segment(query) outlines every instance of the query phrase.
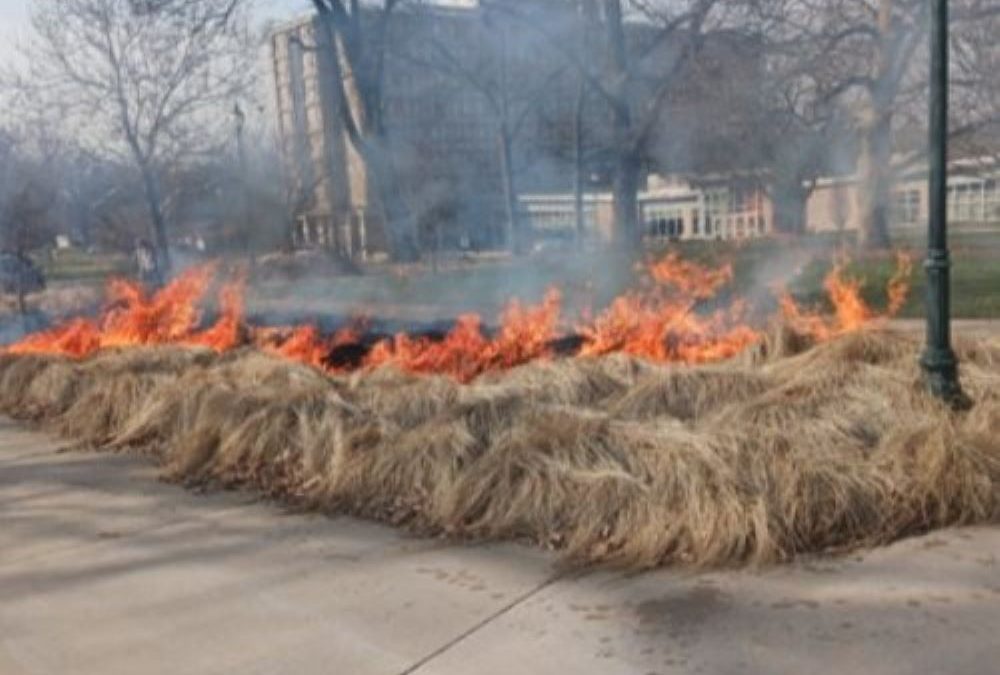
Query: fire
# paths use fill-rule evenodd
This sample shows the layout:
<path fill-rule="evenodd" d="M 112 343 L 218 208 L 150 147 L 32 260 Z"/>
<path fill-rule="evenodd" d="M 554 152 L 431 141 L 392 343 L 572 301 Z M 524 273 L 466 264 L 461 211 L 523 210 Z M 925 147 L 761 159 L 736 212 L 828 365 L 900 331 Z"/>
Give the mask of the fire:
<path fill-rule="evenodd" d="M 896 269 L 887 286 L 888 303 L 887 312 L 888 316 L 895 316 L 901 311 L 909 296 L 911 288 L 911 280 L 913 268 L 913 261 L 911 256 L 903 251 L 897 251 L 896 256 Z"/>
<path fill-rule="evenodd" d="M 219 286 L 217 319 L 203 329 L 201 304 L 212 287 L 218 270 L 214 264 L 193 268 L 151 295 L 137 283 L 112 279 L 107 288 L 107 302 L 99 318 L 76 318 L 57 327 L 30 336 L 2 351 L 13 354 L 54 353 L 80 358 L 104 348 L 170 344 L 201 346 L 222 352 L 248 344 L 287 359 L 336 372 L 390 365 L 412 372 L 444 374 L 468 382 L 481 374 L 555 356 L 558 343 L 563 342 L 581 356 L 597 356 L 619 352 L 662 362 L 701 363 L 732 358 L 761 339 L 761 331 L 750 324 L 746 303 L 736 298 L 721 309 L 708 308 L 735 279 L 732 264 L 710 267 L 686 260 L 674 253 L 645 267 L 640 288 L 622 295 L 594 317 L 586 317 L 569 332 L 561 314 L 562 296 L 558 289 L 550 289 L 539 304 L 524 304 L 514 299 L 502 313 L 497 330 L 486 330 L 480 315 L 461 315 L 447 334 L 438 338 L 402 333 L 370 343 L 364 341 L 368 326 L 362 319 L 328 336 L 313 324 L 275 328 L 249 326 L 245 315 L 246 272 L 240 271 L 233 280 Z M 799 307 L 787 292 L 778 297 L 782 317 L 794 330 L 823 341 L 899 312 L 908 295 L 912 261 L 902 253 L 887 287 L 888 305 L 884 315 L 875 311 L 861 297 L 862 280 L 846 276 L 846 260 L 837 260 L 823 285 L 835 311 L 830 315 Z M 350 359 L 334 358 L 342 349 Z"/>
<path fill-rule="evenodd" d="M 100 319 L 75 319 L 63 325 L 31 336 L 7 348 L 8 353 L 58 353 L 76 357 L 83 357 L 104 348 L 170 344 L 180 344 L 209 347 L 223 352 L 240 344 L 244 320 L 245 273 L 239 273 L 236 279 L 224 284 L 219 293 L 219 318 L 212 326 L 202 331 L 197 330 L 202 318 L 199 303 L 207 293 L 216 274 L 216 266 L 209 264 L 188 270 L 151 296 L 137 283 L 119 279 L 110 280 L 107 290 L 107 301 Z"/>
<path fill-rule="evenodd" d="M 76 318 L 56 328 L 31 335 L 7 348 L 5 352 L 13 354 L 39 354 L 46 353 L 61 354 L 76 357 L 82 357 L 90 354 L 101 348 L 101 331 L 90 319 Z"/>
<path fill-rule="evenodd" d="M 215 324 L 208 329 L 182 341 L 186 344 L 195 345 L 213 348 L 217 351 L 226 351 L 240 345 L 244 325 L 245 307 L 246 273 L 242 270 L 235 280 L 224 284 L 219 293 L 220 316 Z"/>
<path fill-rule="evenodd" d="M 515 300 L 508 305 L 501 318 L 501 327 L 493 338 L 484 335 L 479 315 L 467 314 L 459 317 L 454 328 L 440 341 L 436 342 L 427 338 L 413 338 L 405 334 L 396 335 L 392 340 L 378 343 L 364 363 L 367 367 L 374 367 L 391 364 L 412 372 L 449 374 L 463 381 L 467 381 L 484 372 L 512 367 L 536 359 L 551 356 L 551 345 L 558 337 L 561 297 L 558 290 L 550 289 L 541 303 L 536 306 L 526 306 Z"/>
<path fill-rule="evenodd" d="M 215 273 L 215 266 L 207 265 L 186 271 L 150 297 L 140 284 L 115 278 L 108 285 L 106 307 L 98 320 L 77 319 L 47 331 L 36 334 L 8 348 L 9 353 L 60 353 L 80 358 L 102 348 L 178 343 L 192 336 L 202 317 L 197 304 L 207 291 Z"/>
<path fill-rule="evenodd" d="M 473 314 L 459 316 L 453 329 L 440 342 L 425 338 L 415 338 L 405 334 L 398 334 L 394 338 L 378 343 L 365 361 L 367 366 L 374 367 L 391 364 L 413 372 L 424 373 L 447 373 L 462 380 L 469 380 L 479 372 L 490 342 L 482 333 L 480 316 Z"/>
<path fill-rule="evenodd" d="M 888 304 L 885 314 L 880 315 L 869 306 L 861 295 L 862 280 L 846 277 L 847 260 L 843 257 L 837 260 L 822 283 L 834 310 L 833 317 L 827 316 L 815 310 L 805 310 L 798 306 L 788 293 L 783 293 L 779 300 L 784 319 L 792 328 L 822 342 L 842 334 L 858 330 L 874 320 L 890 318 L 900 311 L 909 294 L 912 269 L 912 260 L 908 254 L 899 251 L 896 257 L 896 269 L 887 286 Z"/>
<path fill-rule="evenodd" d="M 515 300 L 508 305 L 501 318 L 501 328 L 490 349 L 491 362 L 503 367 L 511 367 L 530 360 L 550 355 L 550 344 L 559 337 L 560 317 L 562 298 L 561 292 L 553 288 L 547 292 L 541 304 L 534 306 L 525 306 Z"/>
<path fill-rule="evenodd" d="M 700 301 L 714 298 L 723 287 L 731 282 L 734 274 L 731 263 L 715 269 L 681 259 L 675 252 L 649 267 L 645 291 L 628 293 L 618 298 L 589 325 L 581 326 L 579 331 L 587 339 L 581 354 L 594 355 L 622 352 L 655 360 L 694 363 L 718 360 L 733 356 L 758 340 L 760 334 L 744 323 L 744 303 L 736 302 L 728 309 L 704 316 L 696 310 Z"/>
<path fill-rule="evenodd" d="M 366 321 L 358 318 L 351 325 L 336 332 L 330 336 L 324 336 L 317 326 L 310 324 L 291 327 L 267 328 L 257 328 L 253 330 L 251 340 L 255 346 L 272 354 L 294 361 L 317 367 L 328 367 L 327 363 L 330 353 L 338 347 L 355 344 L 362 339 L 366 328 Z"/>
<path fill-rule="evenodd" d="M 682 259 L 678 253 L 672 251 L 664 259 L 649 266 L 649 276 L 659 284 L 675 288 L 679 293 L 697 300 L 702 300 L 714 297 L 720 289 L 733 281 L 734 269 L 730 262 L 717 268 L 710 268 Z"/>
<path fill-rule="evenodd" d="M 317 327 L 312 325 L 305 325 L 293 329 L 284 340 L 272 345 L 266 343 L 265 334 L 258 334 L 258 342 L 266 351 L 291 360 L 315 366 L 322 366 L 326 357 L 330 350 L 328 342 L 322 335 Z"/>

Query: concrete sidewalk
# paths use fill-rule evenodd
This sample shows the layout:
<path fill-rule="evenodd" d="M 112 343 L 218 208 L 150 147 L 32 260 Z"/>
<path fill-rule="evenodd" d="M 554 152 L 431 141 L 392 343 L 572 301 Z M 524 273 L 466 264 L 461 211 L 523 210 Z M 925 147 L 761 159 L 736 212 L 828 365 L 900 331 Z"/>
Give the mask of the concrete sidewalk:
<path fill-rule="evenodd" d="M 53 440 L 0 421 L 0 675 L 227 674 L 419 674 L 424 675 L 752 673 L 995 673 L 1000 669 L 1000 566 L 1000 530 L 981 528 L 938 533 L 860 556 L 750 572 L 558 575 L 548 555 L 513 545 L 459 545 L 408 537 L 389 529 L 349 519 L 289 514 L 240 494 L 196 495 L 155 481 L 155 471 L 137 460 L 107 455 L 59 454 Z"/>

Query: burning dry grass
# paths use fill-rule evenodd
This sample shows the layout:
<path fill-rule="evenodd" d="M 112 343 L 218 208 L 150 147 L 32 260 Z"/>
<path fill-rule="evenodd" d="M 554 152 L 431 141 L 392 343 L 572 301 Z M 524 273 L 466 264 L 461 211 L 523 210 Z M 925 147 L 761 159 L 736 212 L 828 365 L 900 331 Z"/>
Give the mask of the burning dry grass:
<path fill-rule="evenodd" d="M 753 353 L 721 365 L 662 366 L 623 355 L 539 361 L 462 384 L 450 378 L 416 375 L 388 368 L 335 376 L 249 349 L 225 353 L 172 347 L 101 351 L 85 360 L 40 355 L 0 356 L 0 410 L 35 421 L 89 445 L 147 453 L 162 465 L 165 475 L 186 484 L 245 487 L 323 511 L 357 514 L 405 526 L 420 533 L 479 539 L 525 539 L 561 550 L 568 561 L 640 568 L 664 564 L 713 565 L 784 560 L 798 554 L 871 545 L 943 525 L 995 521 L 1000 515 L 1000 345 L 978 342 L 960 345 L 965 387 L 978 404 L 968 413 L 953 413 L 928 396 L 920 384 L 915 340 L 889 332 L 862 330 L 810 349 L 779 331 Z"/>
<path fill-rule="evenodd" d="M 460 315 L 447 333 L 439 335 L 402 332 L 392 336 L 366 336 L 367 319 L 358 316 L 352 324 L 328 336 L 310 324 L 280 327 L 255 326 L 245 319 L 245 270 L 216 285 L 217 263 L 190 268 L 156 291 L 123 279 L 109 280 L 104 307 L 98 316 L 73 318 L 0 348 L 0 354 L 55 354 L 83 358 L 111 348 L 180 345 L 226 352 L 252 346 L 287 359 L 340 374 L 389 366 L 413 373 L 447 376 L 465 382 L 553 356 L 573 354 L 587 357 L 629 355 L 663 363 L 701 364 L 728 360 L 761 346 L 763 307 L 751 312 L 747 303 L 735 295 L 720 299 L 719 292 L 735 280 L 732 264 L 714 268 L 687 261 L 674 252 L 640 266 L 638 286 L 616 298 L 595 316 L 585 311 L 573 328 L 562 314 L 562 293 L 551 287 L 540 304 L 526 305 L 513 298 L 502 313 L 496 330 L 488 330 L 479 314 Z M 796 335 L 824 341 L 896 315 L 908 293 L 911 259 L 900 254 L 896 273 L 886 288 L 890 300 L 885 312 L 876 311 L 861 296 L 863 280 L 845 275 L 845 259 L 837 263 L 823 282 L 834 315 L 799 305 L 791 296 L 779 288 L 780 320 Z M 217 285 L 217 316 L 211 325 L 203 325 L 203 301 Z M 708 300 L 718 304 L 713 312 L 705 305 Z M 779 349 L 796 348 L 791 341 Z"/>

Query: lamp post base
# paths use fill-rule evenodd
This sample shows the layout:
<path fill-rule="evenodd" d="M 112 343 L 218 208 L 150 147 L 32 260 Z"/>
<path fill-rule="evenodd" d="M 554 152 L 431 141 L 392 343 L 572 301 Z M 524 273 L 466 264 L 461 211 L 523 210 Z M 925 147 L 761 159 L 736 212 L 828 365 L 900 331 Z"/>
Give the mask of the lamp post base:
<path fill-rule="evenodd" d="M 962 390 L 958 377 L 958 364 L 954 353 L 951 349 L 942 350 L 928 349 L 923 354 L 920 361 L 924 374 L 924 380 L 932 394 L 956 410 L 966 410 L 972 407 L 972 401 Z"/>

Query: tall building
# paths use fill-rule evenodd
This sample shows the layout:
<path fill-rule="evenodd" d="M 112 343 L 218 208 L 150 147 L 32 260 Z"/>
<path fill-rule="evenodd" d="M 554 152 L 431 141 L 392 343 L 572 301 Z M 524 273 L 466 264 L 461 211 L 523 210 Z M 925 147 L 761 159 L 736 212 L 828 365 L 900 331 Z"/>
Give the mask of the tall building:
<path fill-rule="evenodd" d="M 359 171 L 359 161 L 345 134 L 336 113 L 339 102 L 338 88 L 333 86 L 336 70 L 332 61 L 335 52 L 325 39 L 315 16 L 282 27 L 271 36 L 278 133 L 295 224 L 294 238 L 296 242 L 335 248 L 351 254 L 366 247 L 364 220 L 368 195 L 363 173 Z"/>

